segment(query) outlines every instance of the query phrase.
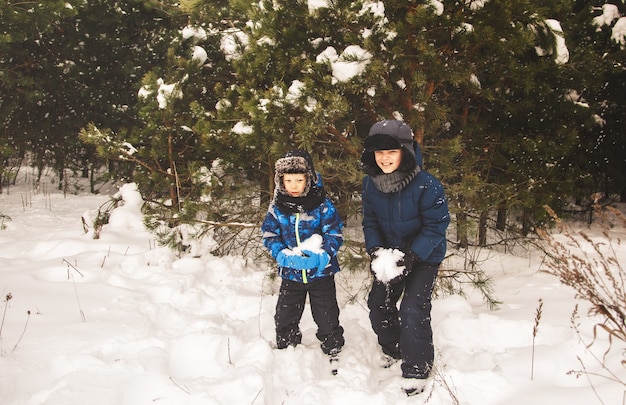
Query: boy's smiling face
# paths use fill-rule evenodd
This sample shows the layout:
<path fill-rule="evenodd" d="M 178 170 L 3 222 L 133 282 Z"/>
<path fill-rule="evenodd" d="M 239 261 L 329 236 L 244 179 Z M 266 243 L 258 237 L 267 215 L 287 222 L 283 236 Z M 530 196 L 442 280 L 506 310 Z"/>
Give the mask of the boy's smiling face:
<path fill-rule="evenodd" d="M 376 150 L 374 153 L 376 163 L 383 172 L 383 173 L 388 174 L 392 173 L 398 169 L 401 163 L 402 159 L 402 153 L 401 149 L 392 149 L 390 150 Z"/>
<path fill-rule="evenodd" d="M 283 184 L 288 194 L 292 197 L 300 197 L 304 191 L 306 187 L 307 183 L 306 175 L 301 173 L 285 173 L 283 176 Z"/>

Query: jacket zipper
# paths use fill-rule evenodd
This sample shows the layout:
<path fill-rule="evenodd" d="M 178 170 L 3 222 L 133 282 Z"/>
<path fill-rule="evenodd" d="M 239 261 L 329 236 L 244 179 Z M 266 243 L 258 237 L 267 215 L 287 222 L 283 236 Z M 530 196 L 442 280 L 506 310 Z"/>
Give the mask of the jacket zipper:
<path fill-rule="evenodd" d="M 300 247 L 301 241 L 300 242 L 299 228 L 300 214 L 296 212 L 295 229 L 295 234 L 296 238 L 297 246 Z M 308 283 L 306 271 L 306 269 L 301 269 L 303 281 L 304 284 Z"/>

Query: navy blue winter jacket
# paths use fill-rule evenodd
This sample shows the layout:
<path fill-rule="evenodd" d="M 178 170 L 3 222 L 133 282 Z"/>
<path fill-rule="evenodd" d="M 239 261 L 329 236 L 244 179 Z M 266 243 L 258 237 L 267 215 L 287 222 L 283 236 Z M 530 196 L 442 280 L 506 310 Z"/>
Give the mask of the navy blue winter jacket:
<path fill-rule="evenodd" d="M 384 193 L 377 189 L 370 175 L 365 176 L 362 183 L 363 227 L 366 248 L 369 250 L 375 247 L 396 248 L 403 250 L 410 248 L 423 262 L 439 264 L 444 258 L 446 251 L 446 232 L 450 219 L 447 202 L 442 184 L 431 174 L 423 170 L 418 172 L 409 184 L 399 191 L 391 193 Z M 418 145 L 414 143 L 416 164 L 421 167 L 422 163 L 421 151 Z"/>

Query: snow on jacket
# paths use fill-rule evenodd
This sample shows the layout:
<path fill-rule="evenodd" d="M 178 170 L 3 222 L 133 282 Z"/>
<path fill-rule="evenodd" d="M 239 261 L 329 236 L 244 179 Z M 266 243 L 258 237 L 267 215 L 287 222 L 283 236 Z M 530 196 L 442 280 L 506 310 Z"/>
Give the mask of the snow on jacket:
<path fill-rule="evenodd" d="M 335 206 L 327 196 L 322 203 L 313 209 L 303 213 L 286 213 L 280 210 L 274 203 L 270 204 L 267 215 L 261 227 L 264 245 L 275 260 L 279 252 L 285 248 L 294 249 L 315 234 L 322 236 L 322 249 L 332 258 L 324 270 L 312 269 L 304 270 L 279 266 L 279 275 L 283 278 L 304 283 L 336 274 L 340 269 L 336 255 L 343 242 L 342 230 L 343 224 Z"/>
<path fill-rule="evenodd" d="M 442 184 L 433 175 L 421 169 L 406 186 L 397 192 L 387 193 L 378 190 L 372 179 L 372 175 L 365 176 L 362 183 L 363 227 L 366 248 L 368 251 L 374 247 L 395 248 L 402 250 L 409 248 L 424 262 L 433 263 L 439 263 L 444 259 L 446 251 L 446 232 L 450 219 L 447 202 Z M 422 164 L 422 155 L 418 144 L 413 140 L 412 144 L 415 154 L 415 164 L 421 168 Z M 373 157 L 369 156 L 365 160 L 369 162 Z"/>

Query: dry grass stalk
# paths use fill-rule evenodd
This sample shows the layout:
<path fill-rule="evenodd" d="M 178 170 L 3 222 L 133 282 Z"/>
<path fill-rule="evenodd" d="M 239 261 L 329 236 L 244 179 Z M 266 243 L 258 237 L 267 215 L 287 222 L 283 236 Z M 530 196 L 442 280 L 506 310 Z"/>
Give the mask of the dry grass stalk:
<path fill-rule="evenodd" d="M 534 369 L 535 347 L 535 341 L 539 331 L 539 325 L 541 320 L 543 304 L 543 300 L 539 298 L 539 305 L 535 313 L 535 317 L 533 331 L 532 347 L 531 364 L 531 375 L 530 379 L 533 380 L 534 376 Z"/>
<path fill-rule="evenodd" d="M 87 322 L 81 305 L 77 287 L 74 279 L 73 272 L 71 272 L 71 268 L 78 273 L 81 277 L 85 276 L 80 272 L 76 266 L 71 264 L 70 262 L 63 258 L 63 262 L 67 264 L 67 269 L 68 279 L 71 279 L 74 289 L 76 298 L 81 319 L 82 322 Z"/>
<path fill-rule="evenodd" d="M 13 298 L 11 293 L 8 293 L 5 297 L 5 306 L 4 308 L 2 320 L 0 324 L 0 337 L 2 334 L 2 332 L 5 319 L 8 306 L 8 302 Z"/>
<path fill-rule="evenodd" d="M 546 252 L 548 256 L 546 272 L 555 275 L 565 284 L 573 288 L 578 296 L 591 304 L 590 315 L 595 316 L 600 316 L 603 320 L 594 327 L 594 334 L 599 329 L 605 331 L 611 340 L 615 338 L 626 343 L 626 289 L 624 283 L 626 272 L 618 260 L 614 247 L 614 242 L 610 236 L 606 226 L 604 230 L 605 239 L 599 241 L 593 239 L 583 231 L 573 231 L 561 222 L 552 210 L 548 210 L 560 226 L 563 242 L 557 240 L 545 230 L 539 233 L 547 243 Z"/>
<path fill-rule="evenodd" d="M 2 356 L 2 332 L 3 328 L 9 301 L 13 298 L 12 294 L 10 292 L 6 294 L 5 299 L 5 306 L 4 308 L 2 320 L 0 324 L 0 356 Z"/>
<path fill-rule="evenodd" d="M 574 289 L 577 297 L 590 303 L 589 315 L 601 319 L 593 328 L 593 340 L 587 344 L 588 348 L 592 346 L 598 337 L 598 332 L 606 332 L 609 345 L 602 359 L 595 358 L 611 376 L 616 376 L 606 365 L 606 356 L 612 349 L 616 341 L 626 342 L 626 289 L 625 284 L 626 272 L 620 263 L 614 248 L 621 241 L 614 239 L 609 231 L 618 221 L 626 229 L 626 219 L 622 213 L 611 207 L 607 207 L 603 210 L 597 205 L 596 212 L 601 220 L 604 238 L 600 240 L 592 238 L 585 231 L 574 231 L 561 221 L 550 207 L 545 208 L 554 219 L 560 234 L 560 241 L 545 230 L 538 230 L 539 234 L 546 243 L 545 251 L 547 268 L 543 271 L 558 277 L 562 283 Z M 621 365 L 626 367 L 626 360 L 622 360 Z M 625 381 L 616 380 L 625 386 Z"/>
<path fill-rule="evenodd" d="M 453 405 L 459 405 L 462 403 L 458 397 L 456 388 L 452 380 L 446 375 L 443 364 L 440 366 L 434 366 L 432 372 L 434 381 L 443 388 L 448 394 Z M 433 385 L 422 403 L 428 404 L 433 397 L 435 387 Z"/>
<path fill-rule="evenodd" d="M 29 309 L 27 312 L 27 316 L 23 331 L 13 348 L 12 351 L 13 353 L 17 348 L 17 347 L 21 341 L 24 336 L 27 329 L 28 323 L 30 318 L 31 312 Z"/>

